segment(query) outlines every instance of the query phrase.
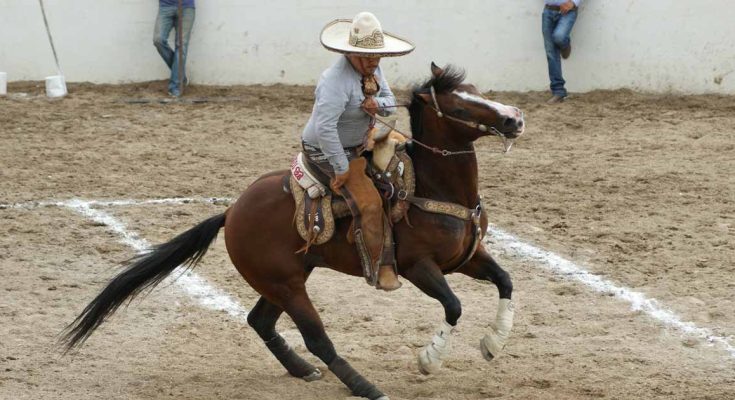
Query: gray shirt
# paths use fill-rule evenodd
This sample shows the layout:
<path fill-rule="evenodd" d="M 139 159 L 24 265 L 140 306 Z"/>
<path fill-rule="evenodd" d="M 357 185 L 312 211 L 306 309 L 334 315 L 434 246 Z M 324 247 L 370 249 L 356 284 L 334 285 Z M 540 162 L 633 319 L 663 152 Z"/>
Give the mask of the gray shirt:
<path fill-rule="evenodd" d="M 334 64 L 322 73 L 315 91 L 315 101 L 310 119 L 307 123 L 302 134 L 303 141 L 312 146 L 320 148 L 337 174 L 343 174 L 349 169 L 348 160 L 343 149 L 347 147 L 353 147 L 362 144 L 370 123 L 371 117 L 360 108 L 365 96 L 362 91 L 361 82 L 362 77 L 352 66 L 346 56 L 341 56 Z M 396 106 L 395 98 L 379 66 L 374 73 L 381 91 L 374 97 L 379 107 Z M 380 108 L 378 114 L 384 116 L 394 113 L 394 108 Z"/>

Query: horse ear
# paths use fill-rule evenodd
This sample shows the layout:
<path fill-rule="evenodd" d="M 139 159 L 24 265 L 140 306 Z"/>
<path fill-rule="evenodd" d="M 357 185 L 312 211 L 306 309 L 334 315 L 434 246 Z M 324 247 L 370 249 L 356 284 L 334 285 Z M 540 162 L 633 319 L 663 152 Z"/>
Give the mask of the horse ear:
<path fill-rule="evenodd" d="M 433 76 L 438 78 L 444 71 L 443 69 L 439 67 L 432 61 L 431 66 L 431 71 L 433 75 Z"/>
<path fill-rule="evenodd" d="M 420 98 L 426 103 L 430 103 L 432 100 L 431 96 L 427 93 L 417 93 L 416 96 Z"/>

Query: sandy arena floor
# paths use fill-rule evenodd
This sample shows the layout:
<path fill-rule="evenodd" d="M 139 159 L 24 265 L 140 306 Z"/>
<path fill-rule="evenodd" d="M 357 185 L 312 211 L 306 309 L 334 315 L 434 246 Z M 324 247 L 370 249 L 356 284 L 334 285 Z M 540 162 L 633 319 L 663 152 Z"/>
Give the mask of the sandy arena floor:
<path fill-rule="evenodd" d="M 128 104 L 129 99 L 163 99 L 164 82 L 120 86 L 70 85 L 67 99 L 52 101 L 42 96 L 42 83 L 14 83 L 0 103 L 0 227 L 0 399 L 349 399 L 348 390 L 328 371 L 321 381 L 308 383 L 289 377 L 242 318 L 203 308 L 175 284 L 163 286 L 119 312 L 98 330 L 80 351 L 64 358 L 54 343 L 58 335 L 135 251 L 107 226 L 60 206 L 29 206 L 40 200 L 146 199 L 180 197 L 235 197 L 256 177 L 272 169 L 286 168 L 299 143 L 297 134 L 310 113 L 313 87 L 190 87 L 187 99 L 211 99 L 207 102 Z M 543 93 L 490 93 L 491 98 L 525 110 L 528 130 L 506 156 L 496 138 L 479 141 L 480 185 L 494 225 L 526 243 L 553 252 L 604 279 L 657 300 L 660 307 L 735 344 L 735 253 L 735 98 L 714 96 L 681 97 L 609 91 L 577 95 L 559 106 L 545 106 Z M 544 261 L 518 255 L 492 237 L 488 246 L 515 280 L 516 324 L 505 354 L 488 364 L 481 356 L 477 345 L 496 313 L 496 287 L 457 275 L 448 278 L 465 307 L 452 353 L 442 373 L 427 378 L 417 371 L 415 357 L 443 316 L 441 306 L 408 284 L 394 294 L 375 291 L 358 279 L 319 269 L 309 281 L 310 291 L 338 352 L 394 399 L 735 399 L 735 352 L 669 327 L 609 293 L 597 293 L 574 278 L 544 268 Z M 226 207 L 222 204 L 189 203 L 96 208 L 124 223 L 127 231 L 154 244 L 165 240 Z M 249 309 L 258 297 L 230 265 L 221 237 L 195 272 Z M 316 363 L 288 318 L 281 318 L 279 329 L 300 354 Z"/>

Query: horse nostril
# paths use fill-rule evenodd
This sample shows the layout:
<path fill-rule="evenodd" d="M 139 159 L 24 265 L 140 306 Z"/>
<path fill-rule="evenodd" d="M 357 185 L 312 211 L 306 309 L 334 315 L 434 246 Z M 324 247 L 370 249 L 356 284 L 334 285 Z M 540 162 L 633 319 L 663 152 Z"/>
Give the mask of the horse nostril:
<path fill-rule="evenodd" d="M 516 119 L 512 118 L 505 118 L 502 124 L 505 130 L 506 129 L 516 129 L 518 126 L 518 122 Z"/>

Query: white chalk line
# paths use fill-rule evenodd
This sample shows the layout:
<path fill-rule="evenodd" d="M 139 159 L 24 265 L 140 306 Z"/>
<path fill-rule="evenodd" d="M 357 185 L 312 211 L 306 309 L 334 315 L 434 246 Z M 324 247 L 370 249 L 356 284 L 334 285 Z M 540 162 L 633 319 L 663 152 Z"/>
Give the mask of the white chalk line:
<path fill-rule="evenodd" d="M 611 294 L 616 298 L 630 303 L 632 310 L 645 313 L 665 326 L 678 330 L 685 334 L 705 339 L 708 343 L 721 345 L 731 356 L 735 358 L 735 347 L 731 344 L 732 337 L 717 336 L 710 329 L 698 327 L 693 322 L 685 322 L 675 313 L 659 305 L 658 301 L 647 297 L 642 293 L 617 285 L 585 270 L 574 263 L 553 253 L 520 241 L 512 235 L 494 226 L 488 227 L 488 233 L 495 242 L 506 250 L 521 257 L 528 258 L 538 261 L 539 265 L 566 278 L 573 279 L 587 286 L 600 293 Z"/>
<path fill-rule="evenodd" d="M 539 261 L 540 266 L 566 278 L 573 279 L 601 293 L 612 294 L 615 298 L 630 303 L 632 310 L 645 313 L 665 326 L 679 331 L 686 335 L 702 338 L 711 344 L 720 346 L 735 359 L 735 347 L 731 342 L 732 336 L 719 336 L 714 334 L 711 329 L 699 327 L 692 322 L 683 321 L 677 314 L 659 305 L 656 299 L 648 298 L 644 294 L 618 285 L 589 272 L 563 257 L 523 242 L 512 235 L 492 225 L 488 229 L 488 233 L 497 244 L 509 253 Z M 156 204 L 221 203 L 226 204 L 230 202 L 230 198 L 215 198 L 197 197 L 195 198 L 176 198 L 145 200 L 88 201 L 76 200 L 61 202 L 32 202 L 9 204 L 0 204 L 0 208 L 31 208 L 41 206 L 65 206 L 108 226 L 123 237 L 123 242 L 141 252 L 150 246 L 136 235 L 124 229 L 124 225 L 107 214 L 92 208 L 92 206 L 118 206 Z M 208 308 L 227 311 L 231 315 L 247 316 L 247 311 L 227 296 L 195 275 L 196 279 L 190 284 L 195 288 L 206 289 L 184 289 Z M 220 299 L 220 295 L 227 300 L 201 300 L 204 299 Z"/>
<path fill-rule="evenodd" d="M 228 295 L 212 285 L 199 275 L 190 270 L 183 274 L 179 274 L 174 281 L 184 292 L 205 308 L 217 311 L 223 311 L 233 317 L 246 321 L 248 311 Z M 141 253 L 151 248 L 150 244 L 136 233 L 127 229 L 125 224 L 115 218 L 111 215 L 98 209 L 93 208 L 93 205 L 101 204 L 110 205 L 131 205 L 130 201 L 118 202 L 98 202 L 75 199 L 57 203 L 57 205 L 70 209 L 93 221 L 102 224 L 120 236 L 121 242 Z M 179 203 L 192 202 L 180 199 L 172 199 L 171 203 Z M 143 202 L 147 204 L 160 204 L 161 200 Z"/>
<path fill-rule="evenodd" d="M 56 201 L 52 200 L 46 201 L 31 201 L 16 203 L 0 203 L 0 209 L 30 209 L 34 208 L 55 206 L 60 207 L 66 207 L 68 203 L 76 201 L 85 203 L 92 207 L 136 206 L 145 205 L 172 204 L 176 204 L 181 205 L 194 203 L 217 204 L 230 204 L 231 198 L 207 197 L 202 197 L 180 198 L 176 198 L 168 198 L 140 200 L 129 199 L 113 200 L 83 200 L 77 199 L 62 201 Z"/>

